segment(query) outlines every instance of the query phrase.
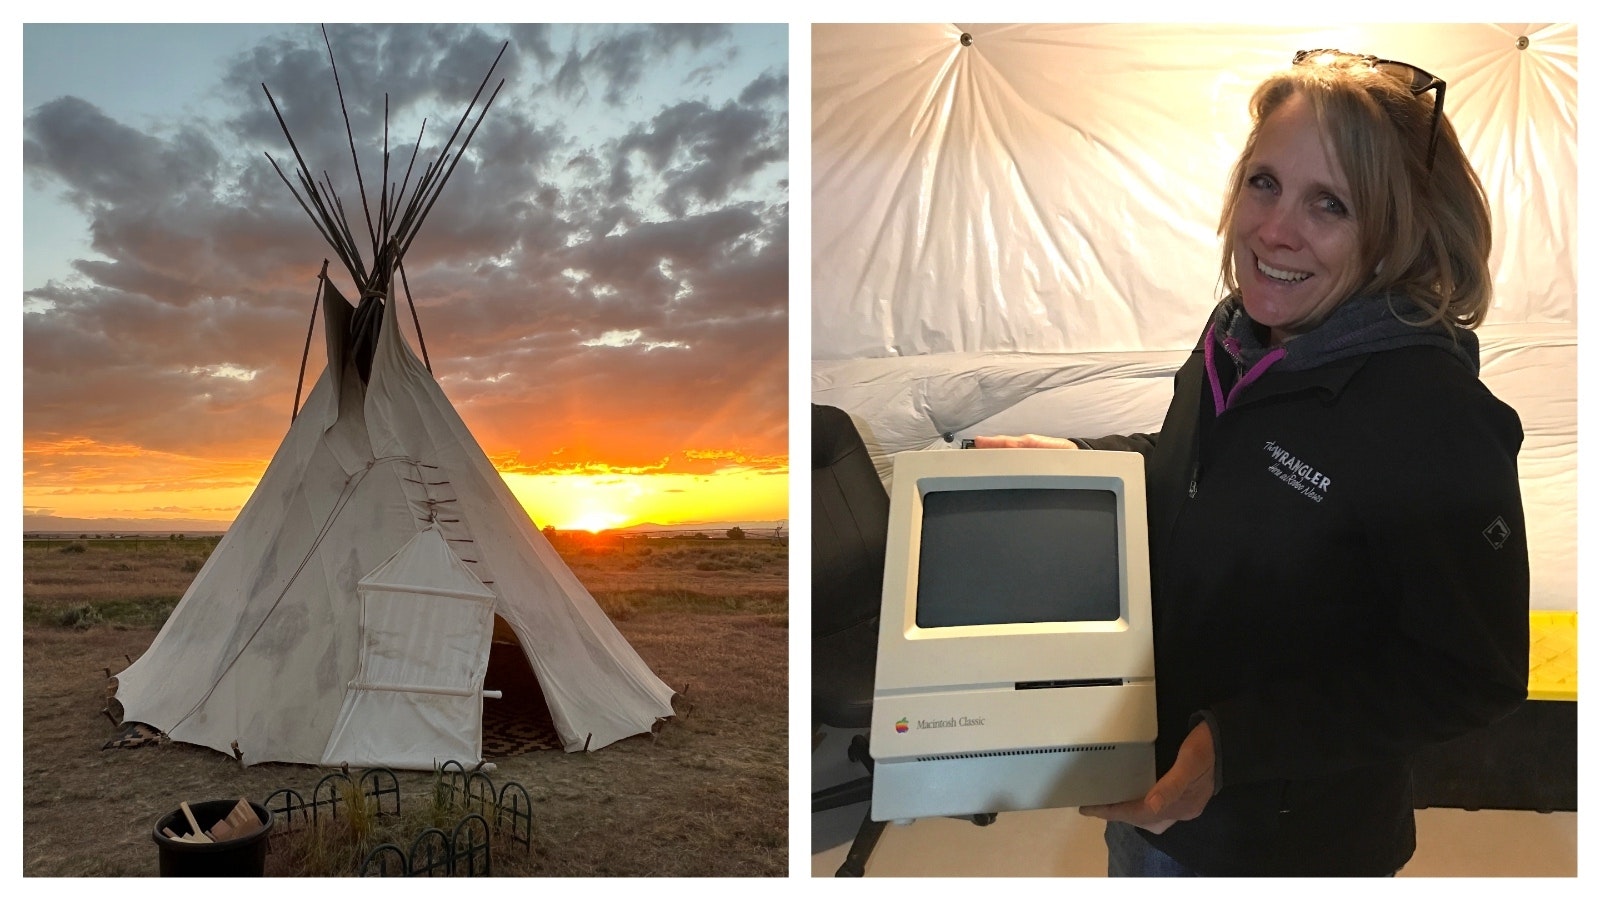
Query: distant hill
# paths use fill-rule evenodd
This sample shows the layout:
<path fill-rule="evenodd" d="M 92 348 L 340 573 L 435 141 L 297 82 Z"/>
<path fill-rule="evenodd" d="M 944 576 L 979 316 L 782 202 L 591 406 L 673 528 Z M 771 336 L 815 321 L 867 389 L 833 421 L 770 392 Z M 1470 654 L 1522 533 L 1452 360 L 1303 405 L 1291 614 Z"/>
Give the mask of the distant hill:
<path fill-rule="evenodd" d="M 770 521 L 736 521 L 685 523 L 666 525 L 655 523 L 642 523 L 618 529 L 607 529 L 612 533 L 632 534 L 647 533 L 694 532 L 724 532 L 731 528 L 738 527 L 749 533 L 770 533 L 780 527 L 786 535 L 788 528 L 788 520 L 772 520 Z"/>
<path fill-rule="evenodd" d="M 100 534 L 141 532 L 163 534 L 217 534 L 225 532 L 231 522 L 182 518 L 160 519 L 110 518 L 87 519 L 37 515 L 23 515 L 22 533 Z"/>

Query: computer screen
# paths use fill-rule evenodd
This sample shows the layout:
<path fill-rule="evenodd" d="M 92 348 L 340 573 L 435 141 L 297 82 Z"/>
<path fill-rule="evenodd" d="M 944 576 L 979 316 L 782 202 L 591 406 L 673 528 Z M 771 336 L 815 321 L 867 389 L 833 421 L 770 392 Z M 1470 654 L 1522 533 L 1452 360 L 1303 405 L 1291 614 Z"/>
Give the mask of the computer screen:
<path fill-rule="evenodd" d="M 1118 496 L 1111 490 L 1057 488 L 935 491 L 924 495 L 915 613 L 918 628 L 1073 621 L 1115 621 L 1121 614 Z"/>
<path fill-rule="evenodd" d="M 876 684 L 879 691 L 950 689 L 1062 680 L 1154 677 L 1143 459 L 1136 453 L 1048 449 L 969 449 L 907 452 L 896 456 L 892 478 Z"/>

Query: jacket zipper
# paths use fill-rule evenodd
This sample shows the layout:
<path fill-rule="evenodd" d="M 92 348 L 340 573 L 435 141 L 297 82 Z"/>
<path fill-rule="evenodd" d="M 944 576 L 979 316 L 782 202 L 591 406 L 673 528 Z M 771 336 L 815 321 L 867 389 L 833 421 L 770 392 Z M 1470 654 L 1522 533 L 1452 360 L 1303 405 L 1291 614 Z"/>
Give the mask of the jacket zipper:
<path fill-rule="evenodd" d="M 1196 498 L 1198 490 L 1198 481 L 1200 474 L 1200 466 L 1197 459 L 1193 464 L 1191 472 L 1191 477 L 1188 489 L 1188 495 L 1190 499 Z"/>

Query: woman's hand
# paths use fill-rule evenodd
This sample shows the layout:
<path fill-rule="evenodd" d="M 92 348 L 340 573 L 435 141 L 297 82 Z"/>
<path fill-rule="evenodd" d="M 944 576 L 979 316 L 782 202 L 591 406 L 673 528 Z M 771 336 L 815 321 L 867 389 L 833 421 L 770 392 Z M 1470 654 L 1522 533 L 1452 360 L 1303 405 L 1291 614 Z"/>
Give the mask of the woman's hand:
<path fill-rule="evenodd" d="M 1077 449 L 1077 445 L 1071 440 L 1032 434 L 1017 436 L 1006 435 L 988 436 L 978 436 L 973 439 L 975 448 L 1034 448 L 1057 449 Z"/>
<path fill-rule="evenodd" d="M 1127 822 L 1159 835 L 1177 821 L 1187 821 L 1200 815 L 1214 792 L 1215 755 L 1211 731 L 1207 723 L 1202 721 L 1191 731 L 1182 744 L 1172 767 L 1150 790 L 1143 799 L 1079 808 L 1082 814 L 1110 820 Z"/>

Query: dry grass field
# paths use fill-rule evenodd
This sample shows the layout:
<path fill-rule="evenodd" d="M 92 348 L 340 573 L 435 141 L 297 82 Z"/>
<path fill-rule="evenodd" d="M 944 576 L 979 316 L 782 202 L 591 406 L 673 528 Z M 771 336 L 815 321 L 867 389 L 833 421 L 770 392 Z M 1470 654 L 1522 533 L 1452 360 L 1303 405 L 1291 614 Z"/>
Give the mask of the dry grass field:
<path fill-rule="evenodd" d="M 535 752 L 495 760 L 494 784 L 516 781 L 528 789 L 534 808 L 532 853 L 499 851 L 494 874 L 538 876 L 784 876 L 787 872 L 787 555 L 785 546 L 763 540 L 627 539 L 561 534 L 555 546 L 657 675 L 686 695 L 679 714 L 655 735 L 632 738 L 592 753 Z M 130 750 L 101 750 L 116 730 L 104 714 L 107 669 L 116 673 L 146 648 L 215 542 L 206 540 L 24 541 L 23 680 L 23 874 L 30 876 L 154 876 L 159 862 L 151 826 L 180 802 L 245 796 L 258 802 L 282 786 L 308 793 L 327 770 L 285 763 L 246 767 L 210 749 L 172 743 Z M 403 812 L 426 805 L 434 780 L 429 773 L 399 773 Z M 267 874 L 302 875 L 274 848 Z"/>

